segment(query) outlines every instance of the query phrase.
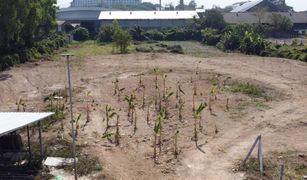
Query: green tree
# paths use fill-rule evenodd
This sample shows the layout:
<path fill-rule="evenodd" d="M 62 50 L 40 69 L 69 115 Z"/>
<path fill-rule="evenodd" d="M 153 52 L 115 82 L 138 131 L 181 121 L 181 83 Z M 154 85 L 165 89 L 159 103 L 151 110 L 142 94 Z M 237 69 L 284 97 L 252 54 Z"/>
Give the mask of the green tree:
<path fill-rule="evenodd" d="M 279 32 L 288 32 L 292 29 L 293 25 L 293 22 L 287 17 L 280 14 L 273 13 L 271 17 L 270 16 L 272 26 L 273 26 L 274 31 Z"/>
<path fill-rule="evenodd" d="M 74 39 L 74 40 L 79 41 L 84 41 L 88 39 L 89 37 L 89 33 L 87 29 L 83 27 L 79 27 L 77 28 L 72 32 Z"/>
<path fill-rule="evenodd" d="M 202 28 L 212 28 L 216 29 L 221 30 L 225 28 L 226 24 L 223 17 L 222 13 L 216 9 L 212 9 L 210 10 L 206 10 L 205 15 L 204 13 L 204 18 L 202 20 Z"/>
<path fill-rule="evenodd" d="M 120 53 L 127 53 L 127 49 L 131 42 L 132 38 L 130 34 L 126 31 L 121 28 L 116 20 L 115 19 L 112 23 L 112 28 L 113 26 L 114 33 L 112 37 L 113 42 L 115 47 L 119 49 Z"/>

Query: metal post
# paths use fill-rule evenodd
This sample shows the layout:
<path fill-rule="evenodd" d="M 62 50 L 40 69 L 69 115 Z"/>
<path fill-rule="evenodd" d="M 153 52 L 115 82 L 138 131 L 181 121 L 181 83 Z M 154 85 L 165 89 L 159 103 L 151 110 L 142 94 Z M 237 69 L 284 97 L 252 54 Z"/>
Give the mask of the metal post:
<path fill-rule="evenodd" d="M 258 147 L 258 158 L 259 162 L 260 174 L 263 175 L 263 164 L 262 149 L 262 144 L 261 135 L 259 136 Z"/>
<path fill-rule="evenodd" d="M 40 150 L 40 163 L 42 163 L 43 159 L 43 149 L 42 134 L 42 126 L 40 121 L 38 121 L 39 135 Z"/>
<path fill-rule="evenodd" d="M 258 142 L 261 137 L 262 136 L 258 136 L 252 146 L 247 155 L 243 161 L 243 164 L 241 165 L 245 165 L 246 163 L 246 162 L 250 156 Z"/>
<path fill-rule="evenodd" d="M 29 130 L 29 126 L 27 126 L 27 137 L 28 143 L 29 157 L 29 162 L 33 161 L 32 160 L 32 155 L 31 146 L 30 139 Z"/>
<path fill-rule="evenodd" d="M 73 55 L 67 54 L 63 56 L 66 56 L 67 60 L 67 66 L 68 78 L 69 90 L 70 110 L 71 126 L 71 131 L 73 143 L 72 146 L 72 153 L 74 161 L 74 172 L 75 180 L 77 180 L 77 174 L 76 157 L 76 152 L 75 137 L 74 122 L 73 117 L 72 96 L 71 80 L 70 73 L 70 61 L 69 57 Z"/>
<path fill-rule="evenodd" d="M 284 165 L 281 165 L 280 168 L 279 180 L 283 180 L 284 169 Z"/>

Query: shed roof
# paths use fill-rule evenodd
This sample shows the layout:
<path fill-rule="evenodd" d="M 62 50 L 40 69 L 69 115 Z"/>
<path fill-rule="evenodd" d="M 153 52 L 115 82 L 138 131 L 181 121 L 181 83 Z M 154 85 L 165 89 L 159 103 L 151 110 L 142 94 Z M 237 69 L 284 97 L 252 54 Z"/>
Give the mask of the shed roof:
<path fill-rule="evenodd" d="M 52 115 L 54 113 L 50 112 L 42 113 L 38 113 L 18 112 L 1 112 L 0 115 L 0 136 L 2 136 L 9 133 L 17 130 L 33 123 L 41 120 Z"/>
<path fill-rule="evenodd" d="M 261 3 L 262 2 L 264 1 L 262 0 L 253 0 L 255 1 L 250 1 L 245 3 L 240 6 L 237 7 L 233 10 L 230 12 L 245 12 L 257 5 Z"/>
<path fill-rule="evenodd" d="M 120 20 L 133 20 L 137 19 L 142 20 L 147 19 L 145 20 L 164 19 L 188 19 L 199 18 L 198 13 L 198 11 L 102 11 L 100 14 L 99 19 L 102 20 L 115 20 L 113 19 Z"/>
<path fill-rule="evenodd" d="M 223 15 L 224 17 L 225 22 L 232 24 L 244 24 L 242 23 L 252 24 L 259 23 L 259 20 L 255 13 L 226 13 Z M 298 24 L 303 23 L 307 23 L 307 12 L 299 12 L 287 13 L 280 12 L 274 14 L 280 14 L 289 18 L 293 23 Z M 271 23 L 271 17 L 273 13 L 266 13 L 264 17 L 261 19 L 262 23 Z"/>

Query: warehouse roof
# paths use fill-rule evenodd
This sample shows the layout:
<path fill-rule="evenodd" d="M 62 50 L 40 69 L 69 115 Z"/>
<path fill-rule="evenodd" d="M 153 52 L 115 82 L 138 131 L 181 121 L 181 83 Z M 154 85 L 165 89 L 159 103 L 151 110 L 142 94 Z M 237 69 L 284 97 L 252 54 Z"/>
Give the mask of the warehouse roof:
<path fill-rule="evenodd" d="M 144 19 L 148 20 L 161 19 L 188 19 L 199 18 L 198 11 L 101 11 L 99 18 L 101 20 L 115 20 L 113 19 L 120 20 L 136 20 L 136 19 L 140 20 L 144 20 Z"/>
<path fill-rule="evenodd" d="M 262 2 L 264 1 L 262 0 L 256 0 L 254 1 L 250 1 L 245 3 L 240 6 L 237 7 L 233 10 L 230 12 L 245 12 L 257 5 L 261 3 Z"/>
<path fill-rule="evenodd" d="M 252 24 L 259 23 L 259 19 L 256 15 L 255 13 L 226 13 L 223 15 L 224 17 L 225 22 L 232 24 L 245 24 L 243 23 Z M 280 12 L 274 14 L 280 14 L 287 17 L 294 23 L 307 23 L 307 12 L 301 12 L 285 13 Z M 262 18 L 261 22 L 264 23 L 271 23 L 271 17 L 273 13 L 266 13 L 264 17 Z"/>
<path fill-rule="evenodd" d="M 0 115 L 0 136 L 13 132 L 17 130 L 33 123 L 41 120 L 52 115 L 54 113 L 49 112 L 43 113 L 31 113 L 25 112 L 27 113 L 19 112 L 1 112 Z"/>

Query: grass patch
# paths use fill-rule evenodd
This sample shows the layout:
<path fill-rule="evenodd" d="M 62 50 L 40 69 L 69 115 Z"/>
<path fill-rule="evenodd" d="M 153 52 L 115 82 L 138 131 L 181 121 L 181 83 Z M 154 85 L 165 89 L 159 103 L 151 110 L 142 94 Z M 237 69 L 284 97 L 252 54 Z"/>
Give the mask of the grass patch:
<path fill-rule="evenodd" d="M 236 83 L 232 83 L 228 88 L 231 92 L 236 93 L 242 93 L 247 95 L 251 97 L 258 98 L 264 97 L 265 98 L 267 97 L 264 90 L 257 86 L 249 83 L 239 82 L 234 82 Z"/>
<path fill-rule="evenodd" d="M 90 174 L 94 172 L 101 171 L 102 169 L 102 167 L 98 158 L 98 157 L 91 156 L 83 154 L 78 156 L 77 171 L 78 175 L 81 176 L 85 176 Z M 63 168 L 67 171 L 73 171 L 73 166 L 66 166 Z"/>
<path fill-rule="evenodd" d="M 258 161 L 256 158 L 252 158 L 248 160 L 246 165 L 245 166 L 240 168 L 240 170 L 246 172 L 247 178 L 245 179 L 263 179 L 265 180 L 278 179 L 279 176 L 280 166 L 282 163 L 284 166 L 284 174 L 283 179 L 290 179 L 303 180 L 303 176 L 306 175 L 307 171 L 307 158 L 306 154 L 295 151 L 274 152 L 276 151 L 269 153 L 269 156 L 264 158 L 264 176 L 260 177 L 259 165 Z"/>
<path fill-rule="evenodd" d="M 93 173 L 94 172 L 100 171 L 102 170 L 102 166 L 99 161 L 98 157 L 82 153 L 83 148 L 87 147 L 83 145 L 76 145 L 76 150 L 77 154 L 76 156 L 78 159 L 77 165 L 78 175 L 81 176 L 85 176 Z M 63 140 L 59 139 L 52 139 L 44 142 L 44 153 L 45 157 L 55 157 L 72 158 L 72 144 L 70 140 L 69 141 L 64 139 Z M 39 143 L 35 143 L 32 147 L 35 160 L 38 161 L 39 159 Z M 58 167 L 57 167 L 65 170 L 71 172 L 73 171 L 73 165 L 68 166 Z"/>

